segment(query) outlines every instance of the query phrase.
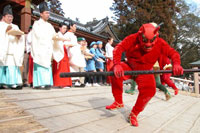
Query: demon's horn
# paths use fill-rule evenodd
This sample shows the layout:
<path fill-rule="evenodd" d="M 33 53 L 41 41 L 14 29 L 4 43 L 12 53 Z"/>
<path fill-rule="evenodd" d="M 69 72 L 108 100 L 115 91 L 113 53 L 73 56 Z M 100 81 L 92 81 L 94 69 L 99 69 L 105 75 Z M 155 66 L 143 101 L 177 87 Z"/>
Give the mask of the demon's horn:
<path fill-rule="evenodd" d="M 156 34 L 160 28 L 160 26 L 164 24 L 162 21 L 161 23 L 157 25 L 155 31 L 154 29 L 154 34 Z"/>

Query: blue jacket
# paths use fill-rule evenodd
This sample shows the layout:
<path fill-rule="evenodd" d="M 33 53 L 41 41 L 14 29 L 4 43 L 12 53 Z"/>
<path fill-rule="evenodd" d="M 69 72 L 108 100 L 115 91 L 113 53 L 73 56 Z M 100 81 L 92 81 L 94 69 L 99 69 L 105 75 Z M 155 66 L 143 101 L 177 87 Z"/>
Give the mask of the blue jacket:
<path fill-rule="evenodd" d="M 96 51 L 97 56 L 103 59 L 105 59 L 105 56 L 103 54 L 101 49 L 97 48 Z"/>
<path fill-rule="evenodd" d="M 95 49 L 93 48 L 91 48 L 90 51 L 91 54 L 94 54 L 94 57 L 91 59 L 87 60 L 86 64 L 87 62 L 85 70 L 88 71 L 92 71 L 96 70 L 95 62 L 96 62 L 99 57 L 98 56 L 96 53 Z"/>
<path fill-rule="evenodd" d="M 104 70 L 104 63 L 102 62 L 96 61 L 95 64 L 97 69 L 100 69 Z M 96 52 L 98 56 L 99 57 L 103 59 L 105 59 L 105 55 L 104 57 L 103 53 L 101 49 L 97 48 L 96 51 Z"/>
<path fill-rule="evenodd" d="M 91 48 L 90 51 L 90 53 L 94 55 L 95 56 L 91 59 L 94 59 L 96 62 L 98 58 L 100 58 L 97 54 L 95 49 L 93 48 Z"/>

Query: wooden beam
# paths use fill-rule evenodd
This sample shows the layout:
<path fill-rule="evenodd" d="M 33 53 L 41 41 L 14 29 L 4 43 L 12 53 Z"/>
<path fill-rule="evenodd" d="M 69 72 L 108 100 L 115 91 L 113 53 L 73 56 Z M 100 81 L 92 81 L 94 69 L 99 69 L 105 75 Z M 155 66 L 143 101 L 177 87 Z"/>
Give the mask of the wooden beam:
<path fill-rule="evenodd" d="M 0 101 L 5 100 L 3 101 L 8 101 L 13 100 L 13 101 L 18 99 L 14 98 L 0 98 Z"/>
<path fill-rule="evenodd" d="M 199 74 L 198 73 L 194 73 L 194 83 L 195 93 L 198 94 L 199 94 Z M 193 67 L 193 69 L 198 69 L 198 67 Z"/>
<path fill-rule="evenodd" d="M 9 106 L 11 107 L 6 107 L 0 108 L 0 111 L 4 110 L 15 109 L 20 107 L 18 106 Z"/>
<path fill-rule="evenodd" d="M 25 32 L 26 33 L 28 33 L 29 27 L 31 24 L 31 5 L 30 7 L 31 3 L 31 0 L 26 0 L 25 5 L 26 3 L 25 7 L 21 10 L 21 30 Z"/>
<path fill-rule="evenodd" d="M 31 115 L 27 115 L 29 116 L 23 116 L 11 118 L 0 120 L 0 124 L 3 123 L 13 121 L 24 119 L 33 118 L 33 116 Z"/>
<path fill-rule="evenodd" d="M 40 129 L 39 129 L 32 131 L 29 132 L 29 131 L 26 133 L 33 133 L 46 132 L 50 130 L 47 128 L 42 128 Z"/>

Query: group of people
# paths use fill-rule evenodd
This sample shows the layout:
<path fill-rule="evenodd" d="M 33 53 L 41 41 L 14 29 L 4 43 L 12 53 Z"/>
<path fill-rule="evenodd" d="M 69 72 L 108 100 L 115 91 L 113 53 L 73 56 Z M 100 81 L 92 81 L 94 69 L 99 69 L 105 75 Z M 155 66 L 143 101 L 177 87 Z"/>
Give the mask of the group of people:
<path fill-rule="evenodd" d="M 176 80 L 174 79 L 172 80 L 176 83 L 175 84 L 180 90 L 185 91 L 192 92 L 193 94 L 194 90 L 194 83 L 188 81 L 192 79 L 190 77 L 189 80 L 186 78 L 185 77 L 183 81 L 183 78 L 181 81 L 177 79 Z"/>
<path fill-rule="evenodd" d="M 76 24 L 71 21 L 67 24 L 64 22 L 59 24 L 59 31 L 56 33 L 55 29 L 48 21 L 50 15 L 49 8 L 46 2 L 39 3 L 40 19 L 35 21 L 33 25 L 29 27 L 29 32 L 27 35 L 9 34 L 9 32 L 15 29 L 19 32 L 20 30 L 16 24 L 12 24 L 13 19 L 13 15 L 12 8 L 10 5 L 5 6 L 3 12 L 3 17 L 0 23 L 0 28 L 3 29 L 0 34 L 1 39 L 0 72 L 0 88 L 4 88 L 6 87 L 14 89 L 22 89 L 22 87 L 30 85 L 36 89 L 49 89 L 53 86 L 59 88 L 68 88 L 72 86 L 82 87 L 87 86 L 99 86 L 103 84 L 106 84 L 105 77 L 86 77 L 60 78 L 60 73 L 65 72 L 88 72 L 105 71 L 105 62 L 108 61 L 107 69 L 109 70 L 112 67 L 110 61 L 112 61 L 113 53 L 112 55 L 113 47 L 113 37 L 108 37 L 106 46 L 105 47 L 106 52 L 103 49 L 103 41 L 91 42 L 88 47 L 87 40 L 83 37 L 78 37 L 75 35 L 76 29 Z M 20 68 L 23 64 L 23 71 L 21 76 Z"/>

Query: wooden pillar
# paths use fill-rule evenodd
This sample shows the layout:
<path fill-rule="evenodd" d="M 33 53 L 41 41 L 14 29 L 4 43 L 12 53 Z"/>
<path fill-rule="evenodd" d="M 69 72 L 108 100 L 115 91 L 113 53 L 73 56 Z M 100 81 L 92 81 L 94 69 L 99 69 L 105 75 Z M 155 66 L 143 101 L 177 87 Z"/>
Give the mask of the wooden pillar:
<path fill-rule="evenodd" d="M 21 30 L 25 32 L 26 33 L 28 33 L 29 26 L 31 25 L 31 0 L 26 0 L 25 5 L 25 6 L 21 11 Z"/>
<path fill-rule="evenodd" d="M 198 94 L 199 94 L 199 77 L 198 73 L 194 73 L 194 83 L 195 93 Z M 193 67 L 193 69 L 198 69 L 198 67 Z"/>

